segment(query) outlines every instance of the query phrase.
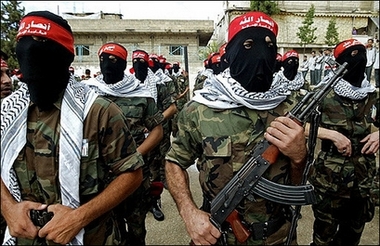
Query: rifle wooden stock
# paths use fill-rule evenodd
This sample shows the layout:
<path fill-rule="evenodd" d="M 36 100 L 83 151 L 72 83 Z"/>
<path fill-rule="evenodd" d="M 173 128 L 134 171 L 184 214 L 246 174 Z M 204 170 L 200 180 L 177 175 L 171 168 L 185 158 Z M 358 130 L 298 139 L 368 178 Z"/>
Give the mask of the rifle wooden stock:
<path fill-rule="evenodd" d="M 249 237 L 251 233 L 250 232 L 242 223 L 239 217 L 239 215 L 236 209 L 231 212 L 231 214 L 227 217 L 226 221 L 230 224 L 234 234 L 237 239 L 240 243 L 244 243 Z"/>

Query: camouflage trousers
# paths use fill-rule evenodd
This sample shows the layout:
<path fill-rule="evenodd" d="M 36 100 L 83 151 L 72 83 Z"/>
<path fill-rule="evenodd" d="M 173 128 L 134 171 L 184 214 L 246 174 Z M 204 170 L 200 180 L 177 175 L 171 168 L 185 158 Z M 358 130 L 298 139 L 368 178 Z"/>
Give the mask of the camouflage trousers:
<path fill-rule="evenodd" d="M 321 193 L 316 190 L 317 200 L 316 204 L 312 205 L 315 221 L 314 219 L 313 232 L 313 245 L 358 245 L 366 222 L 368 222 L 372 220 L 374 216 L 374 205 L 370 198 L 362 198 L 359 194 L 359 192 L 354 192 L 358 194 L 352 194 L 350 198 L 344 198 L 331 196 Z"/>
<path fill-rule="evenodd" d="M 374 178 L 373 184 L 370 190 L 370 194 L 373 201 L 376 207 L 380 205 L 380 187 L 379 183 L 380 179 L 379 174 L 380 176 L 380 168 L 378 168 L 376 174 Z"/>
<path fill-rule="evenodd" d="M 152 199 L 151 199 L 149 187 L 150 183 L 149 178 L 144 180 L 142 185 L 129 197 L 127 199 L 122 207 L 126 222 L 127 228 L 126 245 L 146 245 L 145 241 L 147 232 L 145 224 L 146 216 L 151 206 Z"/>

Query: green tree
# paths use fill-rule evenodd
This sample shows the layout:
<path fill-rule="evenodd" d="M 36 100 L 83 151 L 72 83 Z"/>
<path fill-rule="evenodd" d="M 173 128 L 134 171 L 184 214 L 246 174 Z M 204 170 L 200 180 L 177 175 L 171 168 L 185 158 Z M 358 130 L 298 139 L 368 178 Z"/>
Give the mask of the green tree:
<path fill-rule="evenodd" d="M 299 32 L 296 33 L 298 37 L 300 40 L 300 45 L 304 47 L 304 52 L 303 52 L 305 55 L 305 47 L 307 44 L 311 44 L 315 41 L 317 37 L 316 38 L 315 32 L 317 28 L 312 26 L 314 22 L 314 18 L 315 8 L 313 4 L 311 4 L 311 6 L 306 14 L 306 16 L 303 22 L 302 23 L 303 25 L 298 28 Z"/>
<path fill-rule="evenodd" d="M 334 16 L 329 22 L 326 33 L 325 38 L 325 42 L 328 46 L 332 46 L 338 44 L 339 42 L 339 36 L 336 25 L 336 19 Z"/>
<path fill-rule="evenodd" d="M 25 8 L 20 6 L 21 2 L 19 1 L 1 1 L 1 50 L 9 56 L 8 62 L 7 62 L 10 69 L 19 68 L 18 64 L 15 51 L 16 43 L 16 37 L 19 26 L 19 22 L 25 13 Z"/>
<path fill-rule="evenodd" d="M 199 57 L 201 60 L 205 60 L 208 56 L 210 54 L 214 52 L 219 52 L 219 46 L 217 42 L 216 41 L 212 41 L 208 43 L 208 45 L 204 48 L 199 50 Z"/>
<path fill-rule="evenodd" d="M 253 11 L 260 11 L 265 13 L 270 16 L 276 14 L 280 13 L 280 10 L 278 6 L 277 1 L 268 1 L 252 0 L 254 1 L 250 1 L 250 10 Z"/>

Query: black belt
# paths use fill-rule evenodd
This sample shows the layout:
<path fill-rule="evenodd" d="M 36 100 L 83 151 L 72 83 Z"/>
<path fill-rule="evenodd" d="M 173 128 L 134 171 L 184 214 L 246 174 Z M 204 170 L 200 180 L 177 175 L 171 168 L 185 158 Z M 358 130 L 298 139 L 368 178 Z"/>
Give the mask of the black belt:
<path fill-rule="evenodd" d="M 264 222 L 252 223 L 247 225 L 247 228 L 251 231 L 251 235 L 252 239 L 257 240 L 264 240 L 271 235 L 280 229 L 283 224 L 284 226 L 285 220 L 286 219 L 282 217 L 272 220 L 271 220 Z"/>

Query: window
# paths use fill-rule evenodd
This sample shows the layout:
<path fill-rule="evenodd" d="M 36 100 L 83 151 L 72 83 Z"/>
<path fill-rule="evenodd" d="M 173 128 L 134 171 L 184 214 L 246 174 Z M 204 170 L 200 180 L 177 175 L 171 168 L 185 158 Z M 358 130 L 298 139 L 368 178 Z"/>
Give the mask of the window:
<path fill-rule="evenodd" d="M 179 45 L 170 45 L 169 48 L 169 54 L 172 55 L 183 55 L 183 47 Z"/>
<path fill-rule="evenodd" d="M 77 56 L 89 56 L 90 54 L 90 50 L 88 45 L 75 45 L 75 52 Z"/>

